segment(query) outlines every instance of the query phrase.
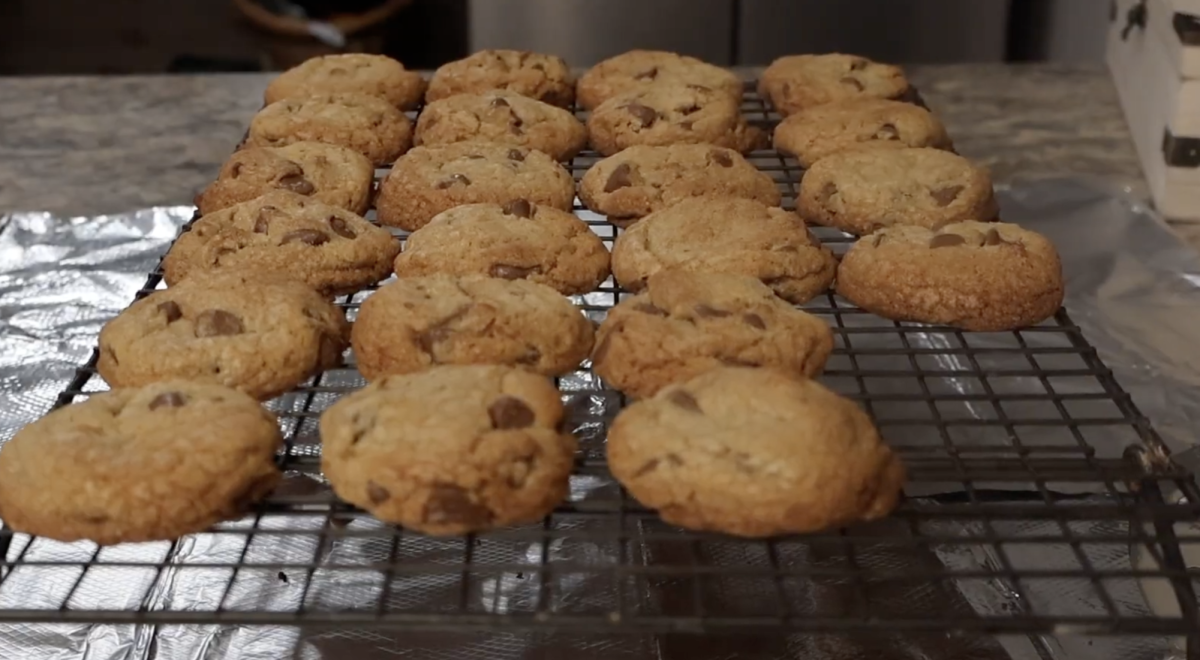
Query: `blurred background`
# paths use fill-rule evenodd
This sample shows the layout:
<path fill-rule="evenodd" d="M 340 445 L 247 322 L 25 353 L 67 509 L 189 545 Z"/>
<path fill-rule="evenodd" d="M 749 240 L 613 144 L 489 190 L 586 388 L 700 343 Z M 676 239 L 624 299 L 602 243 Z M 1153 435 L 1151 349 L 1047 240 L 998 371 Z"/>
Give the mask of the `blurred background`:
<path fill-rule="evenodd" d="M 724 65 L 762 65 L 785 53 L 848 51 L 898 63 L 927 63 L 1033 61 L 1102 62 L 1110 0 L 105 0 L 0 0 L 0 74 L 12 75 L 280 70 L 316 54 L 346 51 L 379 52 L 398 58 L 410 68 L 432 68 L 482 48 L 508 47 L 557 53 L 579 68 L 634 47 L 674 50 Z"/>

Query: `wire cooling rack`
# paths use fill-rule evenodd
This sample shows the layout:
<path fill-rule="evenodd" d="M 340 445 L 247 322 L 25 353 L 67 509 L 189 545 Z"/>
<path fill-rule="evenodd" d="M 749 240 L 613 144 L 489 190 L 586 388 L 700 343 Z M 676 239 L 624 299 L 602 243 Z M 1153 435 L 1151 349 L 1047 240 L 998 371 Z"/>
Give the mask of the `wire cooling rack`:
<path fill-rule="evenodd" d="M 1200 652 L 1194 569 L 1186 568 L 1182 553 L 1200 543 L 1184 524 L 1200 518 L 1200 493 L 1190 475 L 1171 462 L 1166 448 L 1065 311 L 1035 327 L 1014 332 L 978 333 L 882 320 L 828 293 L 803 307 L 830 323 L 837 343 L 822 382 L 863 404 L 910 470 L 908 496 L 889 520 L 825 533 L 761 541 L 689 532 L 665 525 L 627 496 L 612 480 L 603 461 L 604 430 L 624 401 L 585 369 L 559 380 L 570 421 L 582 443 L 569 498 L 541 523 L 455 539 L 431 539 L 385 525 L 335 498 L 319 479 L 318 416 L 338 397 L 363 385 L 352 360 L 270 403 L 286 433 L 285 484 L 246 518 L 176 542 L 100 548 L 88 543 L 59 544 L 6 531 L 0 534 L 0 622 L 229 623 L 454 630 L 528 629 L 602 633 L 754 633 L 757 639 L 799 632 L 984 635 L 1020 633 L 1047 657 L 1042 633 L 1185 635 L 1193 658 Z M 791 158 L 763 150 L 748 157 L 776 180 L 790 209 L 802 172 Z M 61 406 L 105 389 L 92 357 L 57 399 Z M 576 301 L 597 321 L 623 294 L 611 281 Z M 779 120 L 749 88 L 742 109 L 753 122 L 769 128 Z M 1173 594 L 1172 613 L 1148 605 L 1142 594 L 1149 584 Z M 611 246 L 617 229 L 579 207 L 579 214 Z M 820 228 L 817 235 L 839 253 L 852 239 Z M 599 156 L 586 152 L 569 165 L 577 180 Z M 339 299 L 351 319 L 370 291 Z M 138 298 L 162 286 L 158 269 L 150 274 Z"/>

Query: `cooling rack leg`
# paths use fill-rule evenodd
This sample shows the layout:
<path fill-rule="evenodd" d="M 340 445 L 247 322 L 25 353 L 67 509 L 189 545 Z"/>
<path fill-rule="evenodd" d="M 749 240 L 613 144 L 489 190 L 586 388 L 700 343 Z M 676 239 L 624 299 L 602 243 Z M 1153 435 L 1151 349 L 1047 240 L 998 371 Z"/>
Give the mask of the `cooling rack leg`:
<path fill-rule="evenodd" d="M 1163 568 L 1171 572 L 1170 582 L 1175 593 L 1183 617 L 1194 623 L 1200 623 L 1200 606 L 1197 602 L 1197 595 L 1187 575 L 1187 569 L 1172 521 L 1156 519 L 1153 524 L 1163 563 Z M 1143 479 L 1139 493 L 1154 505 L 1164 505 L 1165 501 L 1156 478 Z M 1190 660 L 1200 660 L 1200 634 L 1191 633 L 1186 636 L 1186 657 Z"/>
<path fill-rule="evenodd" d="M 13 537 L 13 532 L 4 524 L 0 522 L 0 561 L 5 562 L 7 569 L 0 565 L 0 578 L 13 570 L 12 566 L 7 564 L 9 550 L 10 550 Z"/>

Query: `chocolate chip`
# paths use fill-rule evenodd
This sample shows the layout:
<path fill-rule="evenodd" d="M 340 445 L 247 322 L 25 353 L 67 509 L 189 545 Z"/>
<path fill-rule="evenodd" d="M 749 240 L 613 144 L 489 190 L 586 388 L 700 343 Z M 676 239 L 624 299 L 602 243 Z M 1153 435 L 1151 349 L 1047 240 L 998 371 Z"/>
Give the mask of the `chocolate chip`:
<path fill-rule="evenodd" d="M 864 91 L 865 87 L 862 82 L 853 77 L 847 76 L 839 79 L 839 83 L 853 87 L 858 91 Z"/>
<path fill-rule="evenodd" d="M 197 338 L 238 335 L 244 332 L 244 328 L 241 318 L 230 312 L 218 309 L 210 309 L 199 314 L 196 319 L 194 333 Z"/>
<path fill-rule="evenodd" d="M 652 80 L 656 78 L 658 74 L 658 67 L 652 67 L 651 69 L 638 73 L 633 77 L 637 80 Z"/>
<path fill-rule="evenodd" d="M 435 358 L 433 351 L 435 345 L 451 336 L 454 332 L 452 325 L 467 314 L 474 306 L 469 304 L 457 310 L 453 313 L 429 327 L 417 336 L 416 340 L 421 349 L 432 358 Z"/>
<path fill-rule="evenodd" d="M 689 115 L 695 113 L 701 109 L 699 105 L 693 103 L 686 106 L 676 108 L 676 111 L 684 115 Z"/>
<path fill-rule="evenodd" d="M 639 103 L 631 103 L 625 106 L 625 110 L 639 120 L 642 128 L 647 128 L 653 125 L 658 119 L 658 113 L 654 109 Z"/>
<path fill-rule="evenodd" d="M 724 318 L 732 315 L 732 313 L 727 311 L 718 309 L 705 304 L 699 304 L 694 311 L 695 315 L 701 318 Z"/>
<path fill-rule="evenodd" d="M 610 175 L 604 187 L 604 192 L 610 193 L 622 188 L 631 186 L 632 182 L 631 178 L 632 168 L 628 163 L 619 163 Z"/>
<path fill-rule="evenodd" d="M 490 102 L 489 107 L 494 108 L 509 108 L 510 104 L 504 98 L 500 97 L 496 97 Z"/>
<path fill-rule="evenodd" d="M 470 185 L 472 181 L 465 175 L 456 173 L 445 179 L 438 182 L 435 187 L 438 189 L 445 189 L 451 187 L 456 183 L 460 183 L 465 186 Z"/>
<path fill-rule="evenodd" d="M 952 203 L 964 189 L 965 186 L 958 185 L 930 190 L 930 195 L 940 207 L 945 207 Z"/>
<path fill-rule="evenodd" d="M 667 312 L 656 306 L 650 303 L 639 303 L 633 306 L 633 310 L 646 314 L 665 317 L 668 316 Z"/>
<path fill-rule="evenodd" d="M 510 131 L 515 135 L 524 135 L 523 126 L 525 122 L 513 112 L 511 119 Z"/>
<path fill-rule="evenodd" d="M 854 58 L 850 64 L 850 71 L 860 71 L 866 69 L 870 62 L 870 61 L 864 58 Z"/>
<path fill-rule="evenodd" d="M 329 241 L 329 236 L 325 233 L 321 231 L 312 229 L 297 229 L 289 232 L 282 237 L 280 245 L 284 245 L 297 242 L 306 244 L 310 246 L 319 246 Z"/>
<path fill-rule="evenodd" d="M 327 220 L 333 232 L 342 237 L 348 239 L 352 239 L 356 238 L 356 233 L 350 228 L 348 224 L 343 218 L 336 216 L 332 216 Z"/>
<path fill-rule="evenodd" d="M 742 318 L 745 324 L 760 330 L 765 330 L 766 326 L 765 322 L 759 314 L 751 313 L 746 313 Z"/>
<path fill-rule="evenodd" d="M 173 301 L 165 301 L 157 305 L 156 309 L 166 317 L 167 323 L 171 323 L 183 317 L 181 309 L 177 303 Z"/>
<path fill-rule="evenodd" d="M 522 218 L 531 218 L 534 214 L 534 209 L 532 204 L 528 201 L 524 199 L 516 199 L 505 203 L 502 207 L 502 212 L 506 215 L 511 215 Z"/>
<path fill-rule="evenodd" d="M 539 270 L 537 267 L 523 267 L 501 264 L 494 264 L 489 269 L 489 276 L 509 280 L 515 280 L 522 279 Z"/>
<path fill-rule="evenodd" d="M 819 200 L 822 205 L 828 205 L 832 197 L 839 192 L 838 186 L 832 182 L 827 182 L 821 189 L 818 194 Z"/>
<path fill-rule="evenodd" d="M 279 214 L 279 209 L 270 206 L 266 206 L 259 209 L 253 231 L 255 233 L 268 233 L 269 221 L 272 216 Z"/>
<path fill-rule="evenodd" d="M 733 160 L 731 156 L 725 152 L 721 151 L 714 151 L 712 154 L 712 160 L 722 167 L 728 168 L 733 166 Z"/>
<path fill-rule="evenodd" d="M 698 413 L 702 412 L 697 400 L 692 394 L 680 388 L 669 393 L 666 398 L 671 403 L 685 410 Z"/>
<path fill-rule="evenodd" d="M 494 429 L 516 429 L 531 426 L 535 420 L 534 411 L 523 401 L 513 396 L 503 395 L 495 400 L 488 408 L 488 415 Z"/>
<path fill-rule="evenodd" d="M 391 493 L 387 489 L 372 481 L 368 481 L 367 486 L 367 494 L 371 503 L 377 505 L 383 503 L 391 497 Z"/>
<path fill-rule="evenodd" d="M 1010 243 L 1002 237 L 997 229 L 991 228 L 984 234 L 983 245 L 990 246 L 1006 244 Z"/>
<path fill-rule="evenodd" d="M 966 240 L 963 236 L 956 234 L 937 234 L 929 241 L 929 248 L 938 248 L 951 247 L 965 244 Z"/>
<path fill-rule="evenodd" d="M 235 179 L 239 177 L 243 168 L 243 164 L 239 162 L 233 164 L 230 170 L 230 177 Z"/>
<path fill-rule="evenodd" d="M 289 174 L 279 179 L 278 183 L 278 187 L 284 189 L 303 195 L 308 195 L 315 191 L 315 186 L 303 176 L 299 174 Z"/>
<path fill-rule="evenodd" d="M 526 158 L 525 153 L 517 149 L 510 149 L 507 154 L 507 158 L 511 160 L 519 162 L 523 162 Z"/>
<path fill-rule="evenodd" d="M 517 358 L 516 362 L 525 365 L 537 365 L 543 355 L 537 347 L 527 346 L 525 352 Z"/>
<path fill-rule="evenodd" d="M 485 507 L 472 501 L 467 490 L 455 485 L 440 483 L 433 486 L 423 512 L 424 520 L 429 523 L 459 524 L 471 527 L 479 527 L 489 524 L 493 517 L 490 511 Z"/>
<path fill-rule="evenodd" d="M 153 411 L 161 407 L 176 408 L 184 406 L 186 402 L 186 398 L 182 393 L 174 391 L 159 393 L 149 404 L 149 410 Z"/>
<path fill-rule="evenodd" d="M 890 123 L 882 125 L 877 131 L 874 136 L 875 139 L 884 140 L 899 140 L 899 134 L 896 126 Z"/>

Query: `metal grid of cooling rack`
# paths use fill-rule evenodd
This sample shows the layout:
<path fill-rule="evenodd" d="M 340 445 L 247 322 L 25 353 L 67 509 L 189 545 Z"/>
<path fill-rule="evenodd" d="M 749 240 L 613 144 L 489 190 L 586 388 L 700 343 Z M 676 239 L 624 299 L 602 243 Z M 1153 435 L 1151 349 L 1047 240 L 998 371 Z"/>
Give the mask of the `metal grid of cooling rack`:
<path fill-rule="evenodd" d="M 559 381 L 570 420 L 582 444 L 569 498 L 540 524 L 439 541 L 390 527 L 339 501 L 320 482 L 316 419 L 337 397 L 364 384 L 351 362 L 270 403 L 286 432 L 285 485 L 243 520 L 223 524 L 195 538 L 225 550 L 191 562 L 179 543 L 146 544 L 138 555 L 83 543 L 61 552 L 43 552 L 49 541 L 0 532 L 0 622 L 230 623 L 413 628 L 426 630 L 523 629 L 605 633 L 770 633 L 870 631 L 878 635 L 947 632 L 969 635 L 1053 633 L 1187 635 L 1191 658 L 1200 653 L 1194 570 L 1186 569 L 1180 549 L 1200 544 L 1200 536 L 1178 526 L 1200 517 L 1200 506 L 1165 501 L 1166 490 L 1200 503 L 1193 477 L 1170 462 L 1165 447 L 1064 310 L 1037 327 L 1003 333 L 979 333 L 885 321 L 827 293 L 804 307 L 831 323 L 837 343 L 822 382 L 863 404 L 911 470 L 908 497 L 887 521 L 805 536 L 761 541 L 682 531 L 663 524 L 627 496 L 609 477 L 603 458 L 604 429 L 624 400 L 584 369 Z M 769 150 L 748 157 L 777 180 L 787 206 L 793 205 L 801 172 L 793 160 Z M 1181 616 L 1155 615 L 1139 598 L 1146 581 L 1166 582 L 1175 595 Z M 116 579 L 136 587 L 124 606 L 78 605 L 80 595 Z M 62 406 L 103 388 L 92 357 L 57 400 Z M 598 320 L 623 294 L 611 281 L 576 302 Z M 212 588 L 178 608 L 162 592 L 188 586 L 190 576 L 204 576 Z M 750 89 L 742 109 L 753 122 L 769 127 L 779 120 Z M 4 599 L 15 582 L 40 588 L 37 606 Z M 580 207 L 579 214 L 611 246 L 617 230 Z M 851 239 L 836 232 L 817 230 L 819 237 L 840 253 Z M 569 165 L 577 180 L 599 156 L 584 153 Z M 369 290 L 338 300 L 352 319 Z M 137 297 L 162 287 L 157 269 Z M 1075 607 L 1063 609 L 1052 596 L 1072 592 Z M 1131 561 L 1132 553 L 1152 558 L 1151 569 Z"/>

